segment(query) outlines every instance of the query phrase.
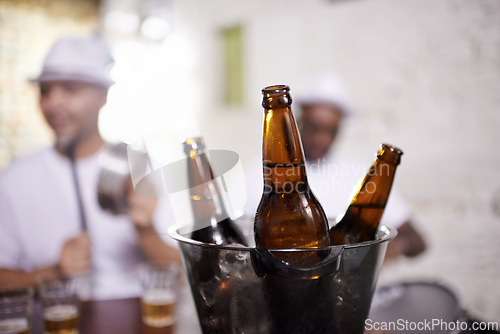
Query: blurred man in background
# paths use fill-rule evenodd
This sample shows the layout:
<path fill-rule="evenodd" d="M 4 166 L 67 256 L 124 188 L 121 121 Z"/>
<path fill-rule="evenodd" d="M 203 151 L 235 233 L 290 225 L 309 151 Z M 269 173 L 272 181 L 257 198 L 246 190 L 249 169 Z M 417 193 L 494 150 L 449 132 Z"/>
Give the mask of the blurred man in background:
<path fill-rule="evenodd" d="M 312 189 L 322 204 L 328 217 L 334 218 L 343 213 L 349 204 L 353 195 L 352 191 L 368 170 L 369 166 L 373 161 L 365 163 L 354 163 L 350 157 L 342 157 L 333 149 L 336 137 L 341 128 L 342 120 L 352 113 L 348 93 L 339 77 L 335 73 L 326 72 L 310 79 L 299 91 L 296 99 L 300 108 L 300 115 L 298 123 L 305 155 L 309 181 Z M 416 256 L 425 250 L 425 244 L 419 233 L 415 230 L 411 221 L 410 211 L 398 193 L 396 189 L 392 189 L 381 223 L 398 229 L 398 236 L 389 245 L 386 258 L 393 258 L 399 255 L 410 256 Z"/>
<path fill-rule="evenodd" d="M 61 39 L 55 43 L 45 60 L 41 75 L 35 80 L 40 86 L 40 107 L 44 117 L 55 134 L 55 146 L 43 149 L 15 161 L 0 174 L 0 285 L 34 285 L 38 276 L 74 275 L 89 274 L 91 288 L 90 297 L 97 299 L 125 298 L 140 295 L 140 284 L 136 266 L 144 260 L 181 263 L 178 251 L 160 238 L 153 224 L 157 212 L 155 199 L 139 196 L 131 189 L 127 195 L 129 208 L 128 214 L 116 216 L 102 210 L 97 202 L 97 184 L 99 171 L 98 158 L 107 145 L 98 132 L 98 114 L 106 102 L 108 90 L 112 83 L 106 75 L 112 60 L 107 48 L 98 37 L 77 39 Z"/>
<path fill-rule="evenodd" d="M 294 98 L 293 111 L 298 115 L 297 119 L 305 156 L 308 180 L 311 188 L 323 207 L 328 218 L 332 220 L 344 212 L 350 203 L 355 187 L 364 176 L 373 160 L 367 160 L 361 163 L 352 161 L 350 157 L 342 157 L 332 149 L 344 118 L 352 113 L 347 92 L 340 79 L 333 73 L 324 73 L 310 79 L 302 88 L 297 90 L 297 94 L 291 93 Z M 393 189 L 382 218 L 381 224 L 397 228 L 399 234 L 389 245 L 386 258 L 390 259 L 402 255 L 411 257 L 419 254 L 425 250 L 425 244 L 419 233 L 414 229 L 410 219 L 410 211 L 395 189 Z M 247 162 L 245 169 L 247 200 L 244 210 L 247 216 L 253 217 L 262 195 L 262 158 L 260 156 Z"/>

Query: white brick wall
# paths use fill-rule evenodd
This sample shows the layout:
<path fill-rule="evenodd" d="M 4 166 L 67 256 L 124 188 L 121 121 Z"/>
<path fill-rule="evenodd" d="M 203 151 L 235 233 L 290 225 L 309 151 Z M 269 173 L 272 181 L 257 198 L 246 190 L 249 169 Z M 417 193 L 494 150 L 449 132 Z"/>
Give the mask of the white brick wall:
<path fill-rule="evenodd" d="M 182 13 L 183 25 L 201 54 L 198 65 L 203 109 L 200 124 L 211 147 L 235 149 L 245 159 L 260 152 L 261 120 L 260 89 L 268 84 L 287 83 L 293 89 L 309 74 L 324 68 L 334 68 L 343 75 L 352 92 L 357 106 L 357 116 L 348 121 L 339 146 L 350 150 L 361 158 L 371 157 L 381 142 L 386 141 L 402 147 L 405 152 L 397 178 L 397 186 L 412 207 L 417 225 L 428 240 L 428 252 L 415 260 L 402 259 L 386 267 L 382 273 L 381 283 L 406 279 L 412 280 L 429 279 L 442 281 L 457 292 L 465 309 L 476 316 L 489 320 L 500 320 L 500 223 L 500 217 L 494 215 L 491 208 L 492 195 L 500 186 L 500 49 L 500 2 L 495 0 L 363 0 L 334 3 L 326 1 L 215 1 L 189 0 L 176 3 L 175 9 Z M 229 110 L 218 103 L 217 86 L 221 79 L 218 70 L 216 35 L 218 27 L 241 21 L 245 27 L 246 104 L 241 110 Z"/>

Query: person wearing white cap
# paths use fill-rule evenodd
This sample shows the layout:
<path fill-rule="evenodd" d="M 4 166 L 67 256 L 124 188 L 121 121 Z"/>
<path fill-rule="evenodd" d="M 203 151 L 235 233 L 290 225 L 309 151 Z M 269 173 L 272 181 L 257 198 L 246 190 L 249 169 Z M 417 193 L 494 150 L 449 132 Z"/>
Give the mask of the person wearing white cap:
<path fill-rule="evenodd" d="M 0 285 L 33 285 L 40 275 L 78 275 L 84 273 L 89 275 L 91 284 L 90 299 L 111 299 L 139 296 L 141 289 L 136 266 L 145 259 L 165 262 L 169 261 L 180 263 L 180 256 L 176 249 L 162 240 L 153 226 L 153 220 L 157 213 L 155 200 L 137 195 L 133 190 L 128 192 L 129 212 L 125 215 L 113 215 L 100 209 L 97 199 L 97 183 L 99 171 L 98 158 L 106 144 L 98 132 L 98 114 L 106 102 L 108 89 L 113 83 L 107 74 L 113 60 L 102 40 L 97 37 L 84 38 L 64 38 L 57 41 L 46 57 L 41 74 L 31 81 L 38 83 L 40 88 L 40 108 L 45 119 L 55 134 L 55 145 L 32 153 L 13 162 L 0 175 Z"/>
<path fill-rule="evenodd" d="M 297 119 L 308 170 L 308 178 L 312 189 L 322 204 L 328 217 L 335 218 L 344 211 L 352 197 L 352 192 L 356 185 L 365 174 L 369 166 L 365 163 L 354 162 L 348 157 L 342 157 L 333 150 L 335 141 L 340 130 L 343 119 L 353 115 L 353 110 L 348 92 L 340 77 L 336 73 L 326 71 L 310 78 L 298 92 L 295 100 L 299 106 L 300 117 Z M 385 210 L 381 223 L 397 228 L 399 234 L 389 246 L 386 258 L 394 258 L 399 255 L 410 256 L 416 256 L 425 250 L 425 244 L 423 239 L 413 226 L 409 209 L 398 193 L 396 189 L 393 189 Z M 373 161 L 367 161 L 368 165 Z"/>
<path fill-rule="evenodd" d="M 293 110 L 296 116 L 305 156 L 308 179 L 311 188 L 323 207 L 328 218 L 332 220 L 344 212 L 352 198 L 352 191 L 367 171 L 371 161 L 361 162 L 354 162 L 350 157 L 341 157 L 332 149 L 343 119 L 350 116 L 354 113 L 348 92 L 340 77 L 334 72 L 325 71 L 313 76 L 300 87 L 295 95 L 294 106 Z M 398 194 L 397 190 L 393 189 L 384 213 L 381 223 L 397 228 L 399 235 L 389 245 L 386 258 L 394 258 L 399 255 L 414 256 L 421 253 L 425 248 L 425 243 L 410 221 L 410 210 Z M 244 209 L 245 214 L 250 217 L 254 215 L 262 194 L 262 181 L 261 156 L 248 160 L 245 166 L 245 172 L 247 195 L 247 200 Z"/>

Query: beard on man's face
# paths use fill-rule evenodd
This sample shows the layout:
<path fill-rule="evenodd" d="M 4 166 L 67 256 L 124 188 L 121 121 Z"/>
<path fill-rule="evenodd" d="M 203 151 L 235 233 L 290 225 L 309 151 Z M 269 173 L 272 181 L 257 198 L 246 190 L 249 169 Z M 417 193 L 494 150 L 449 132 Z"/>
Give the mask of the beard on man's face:
<path fill-rule="evenodd" d="M 78 126 L 74 127 L 72 126 L 68 126 L 63 129 L 53 129 L 55 133 L 55 145 L 58 150 L 69 156 L 74 152 L 74 150 L 83 137 L 82 130 Z"/>
<path fill-rule="evenodd" d="M 56 147 L 59 151 L 63 152 L 68 155 L 72 154 L 73 151 L 78 141 L 77 137 L 75 135 L 69 134 L 63 134 L 59 135 L 56 135 L 56 144 L 55 142 Z"/>

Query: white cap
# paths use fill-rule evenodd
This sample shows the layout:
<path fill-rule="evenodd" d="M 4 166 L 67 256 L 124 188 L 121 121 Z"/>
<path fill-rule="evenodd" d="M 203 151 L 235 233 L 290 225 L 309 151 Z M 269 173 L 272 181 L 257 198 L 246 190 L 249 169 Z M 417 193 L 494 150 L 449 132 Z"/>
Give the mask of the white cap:
<path fill-rule="evenodd" d="M 352 114 L 352 109 L 349 94 L 342 80 L 335 72 L 329 71 L 325 71 L 310 78 L 300 87 L 296 96 L 296 101 L 300 106 L 315 104 L 324 104 L 333 106 L 339 109 L 345 117 Z"/>
<path fill-rule="evenodd" d="M 36 78 L 30 81 L 35 82 L 59 81 L 60 80 L 92 83 L 106 88 L 110 86 L 114 83 L 108 76 L 109 68 L 113 63 L 113 59 L 101 38 L 95 36 L 84 38 L 61 38 L 55 42 L 45 59 L 41 74 Z"/>

